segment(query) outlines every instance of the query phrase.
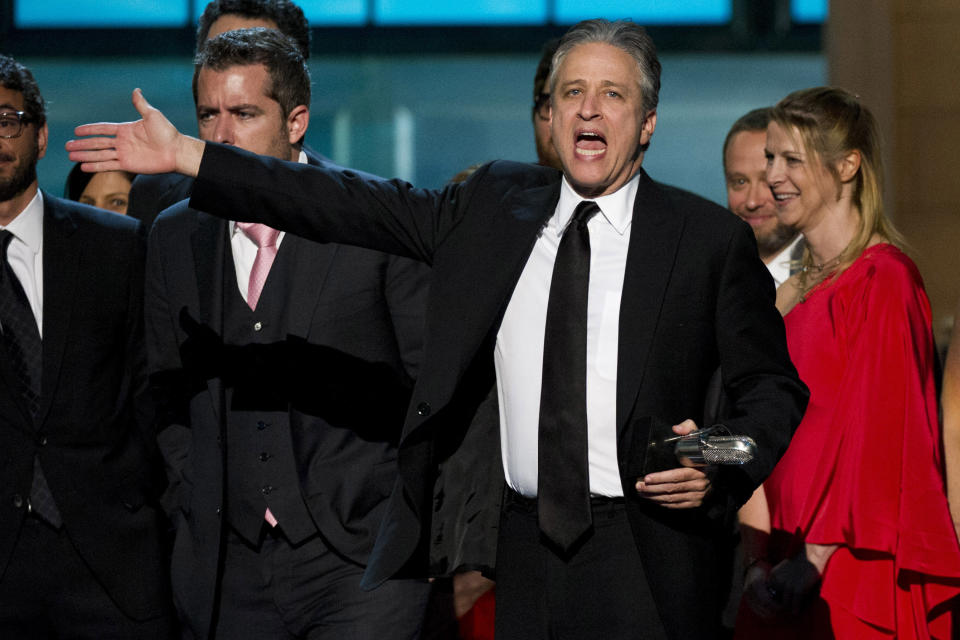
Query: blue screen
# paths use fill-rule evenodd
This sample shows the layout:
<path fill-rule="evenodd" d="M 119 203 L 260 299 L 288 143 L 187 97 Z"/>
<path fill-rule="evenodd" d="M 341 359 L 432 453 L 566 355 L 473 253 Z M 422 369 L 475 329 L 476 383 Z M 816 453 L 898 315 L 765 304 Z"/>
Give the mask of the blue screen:
<path fill-rule="evenodd" d="M 791 17 L 794 22 L 799 23 L 821 23 L 826 20 L 828 13 L 828 0 L 792 0 L 791 7 Z"/>
<path fill-rule="evenodd" d="M 657 0 L 593 0 L 587 3 L 580 0 L 556 0 L 555 21 L 559 24 L 572 24 L 581 20 L 602 17 L 610 19 L 619 19 L 628 18 L 640 24 L 724 24 L 729 22 L 732 13 L 731 0 L 675 0 L 671 1 Z"/>
<path fill-rule="evenodd" d="M 141 27 L 180 27 L 188 23 L 188 3 L 183 0 L 17 0 L 14 6 L 16 27 L 23 28 L 52 27 L 77 28 Z"/>
<path fill-rule="evenodd" d="M 544 23 L 547 19 L 547 0 L 529 0 L 522 2 L 511 0 L 459 0 L 455 2 L 434 2 L 427 0 L 377 0 L 374 4 L 374 23 L 380 25 L 425 25 L 448 24 L 452 25 L 465 24 L 481 25 L 486 24 L 514 24 L 523 25 Z"/>
<path fill-rule="evenodd" d="M 367 21 L 368 0 L 296 0 L 296 4 L 302 9 L 307 20 L 311 26 L 363 26 Z M 208 3 L 203 0 L 196 1 L 194 21 L 199 18 Z"/>
<path fill-rule="evenodd" d="M 726 24 L 731 18 L 731 0 L 594 0 L 587 2 L 579 0 L 461 0 L 439 2 L 433 0 L 298 0 L 311 26 L 361 26 L 370 24 L 384 26 L 425 25 L 538 25 L 552 22 L 563 25 L 594 17 L 629 18 L 641 24 Z M 62 27 L 179 27 L 194 23 L 207 5 L 203 0 L 105 0 L 15 0 L 15 26 L 19 28 Z M 821 21 L 826 12 L 826 0 L 793 0 L 793 19 L 800 22 Z M 192 5 L 194 16 L 188 16 Z"/>

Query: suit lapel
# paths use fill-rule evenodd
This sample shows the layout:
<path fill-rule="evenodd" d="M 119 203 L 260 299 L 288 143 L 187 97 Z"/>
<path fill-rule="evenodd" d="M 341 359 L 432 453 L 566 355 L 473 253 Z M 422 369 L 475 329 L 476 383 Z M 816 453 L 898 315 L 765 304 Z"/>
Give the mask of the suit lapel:
<path fill-rule="evenodd" d="M 652 341 L 656 332 L 665 293 L 674 267 L 684 222 L 684 216 L 672 207 L 663 192 L 642 170 L 635 203 L 621 302 L 617 376 L 617 432 L 622 433 L 642 384 Z"/>
<path fill-rule="evenodd" d="M 294 260 L 294 276 L 289 283 L 289 299 L 296 302 L 286 308 L 287 333 L 299 337 L 308 338 L 313 324 L 314 315 L 333 260 L 339 249 L 337 244 L 311 242 L 288 233 L 281 243 L 280 252 L 294 253 L 286 257 Z M 309 277 L 302 276 L 309 273 Z"/>
<path fill-rule="evenodd" d="M 488 225 L 483 229 L 490 236 L 481 248 L 499 247 L 495 255 L 504 260 L 504 269 L 492 269 L 491 277 L 495 278 L 493 292 L 495 296 L 494 303 L 486 307 L 493 316 L 483 318 L 483 326 L 492 326 L 498 329 L 504 313 L 521 274 L 532 251 L 540 231 L 555 211 L 560 191 L 560 183 L 523 190 L 518 188 L 507 191 L 502 200 L 501 207 L 507 214 L 502 225 Z"/>
<path fill-rule="evenodd" d="M 477 311 L 453 322 L 447 322 L 436 328 L 446 333 L 444 344 L 461 344 L 463 349 L 456 351 L 464 356 L 456 365 L 459 373 L 469 365 L 482 342 L 496 334 L 516 285 L 535 244 L 539 232 L 555 210 L 560 190 L 558 183 L 527 189 L 515 187 L 507 191 L 496 207 L 495 223 L 478 225 L 473 231 L 472 241 L 463 245 L 459 258 L 461 264 L 489 265 L 483 273 L 484 281 L 480 287 L 475 280 L 477 271 L 470 269 L 460 269 L 451 285 L 461 295 L 465 291 L 471 292 L 468 304 Z"/>
<path fill-rule="evenodd" d="M 470 221 L 470 228 L 462 232 L 469 240 L 457 243 L 455 254 L 457 268 L 443 268 L 443 277 L 431 281 L 431 306 L 428 311 L 426 332 L 431 342 L 425 348 L 432 351 L 431 370 L 444 373 L 434 376 L 424 373 L 420 376 L 437 385 L 429 390 L 438 403 L 447 401 L 485 342 L 495 337 L 507 305 L 544 222 L 553 214 L 559 195 L 559 182 L 526 190 L 516 186 L 508 190 L 498 202 L 489 204 Z M 479 272 L 482 280 L 476 281 Z"/>
<path fill-rule="evenodd" d="M 224 270 L 224 260 L 232 260 L 232 255 L 227 246 L 227 234 L 228 222 L 203 213 L 197 212 L 197 225 L 192 240 L 192 245 L 198 296 L 199 322 L 208 326 L 219 336 L 223 336 Z M 207 383 L 214 410 L 219 418 L 222 402 L 222 385 L 219 378 L 210 378 Z"/>
<path fill-rule="evenodd" d="M 313 324 L 314 313 L 333 260 L 340 246 L 332 243 L 320 243 L 307 241 L 291 234 L 285 234 L 279 252 L 287 251 L 295 254 L 287 257 L 294 259 L 294 276 L 289 284 L 290 288 L 290 299 L 297 302 L 286 309 L 287 332 L 295 336 L 307 338 Z M 307 150 L 308 163 L 315 166 L 320 164 L 319 157 Z M 301 277 L 301 274 L 309 274 L 309 277 Z"/>
<path fill-rule="evenodd" d="M 43 263 L 43 283 L 44 289 L 42 351 L 42 388 L 40 408 L 35 425 L 42 425 L 49 411 L 59 383 L 59 379 L 66 341 L 70 331 L 83 247 L 81 243 L 74 235 L 78 227 L 67 211 L 57 207 L 52 197 L 44 192 Z"/>
<path fill-rule="evenodd" d="M 198 212 L 196 229 L 193 234 L 192 245 L 200 316 L 197 320 L 217 331 L 222 327 L 223 301 L 223 260 L 233 255 L 227 250 L 227 230 L 229 222 Z"/>

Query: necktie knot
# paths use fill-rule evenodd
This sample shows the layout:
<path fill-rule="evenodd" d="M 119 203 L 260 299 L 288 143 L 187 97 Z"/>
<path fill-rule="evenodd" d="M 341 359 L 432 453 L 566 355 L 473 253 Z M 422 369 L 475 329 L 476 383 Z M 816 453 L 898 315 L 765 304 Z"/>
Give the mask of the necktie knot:
<path fill-rule="evenodd" d="M 573 214 L 570 225 L 581 230 L 585 228 L 587 224 L 593 216 L 600 212 L 600 209 L 596 202 L 584 200 L 578 204 Z"/>
<path fill-rule="evenodd" d="M 280 231 L 261 223 L 237 222 L 237 227 L 260 248 L 271 247 L 276 246 Z"/>

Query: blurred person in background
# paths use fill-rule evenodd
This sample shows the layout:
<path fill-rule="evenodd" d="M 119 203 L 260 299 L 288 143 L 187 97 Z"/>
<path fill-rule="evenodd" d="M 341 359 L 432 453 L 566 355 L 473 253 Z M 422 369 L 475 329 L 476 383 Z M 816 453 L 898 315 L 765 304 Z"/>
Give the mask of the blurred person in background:
<path fill-rule="evenodd" d="M 560 159 L 557 151 L 553 144 L 550 126 L 551 112 L 551 96 L 547 82 L 550 76 L 553 57 L 559 45 L 560 39 L 553 39 L 543 45 L 542 53 L 535 74 L 533 89 L 532 123 L 533 123 L 538 164 L 562 170 Z"/>
<path fill-rule="evenodd" d="M 67 199 L 121 214 L 127 214 L 129 195 L 135 175 L 131 173 L 123 171 L 104 172 L 99 174 L 91 174 L 83 172 L 77 163 L 70 171 L 67 178 L 64 195 Z"/>
<path fill-rule="evenodd" d="M 777 288 L 799 269 L 803 248 L 802 236 L 795 230 L 784 224 L 777 218 L 774 198 L 766 179 L 766 160 L 764 152 L 767 126 L 770 120 L 770 108 L 759 108 L 749 112 L 736 121 L 726 136 L 723 148 L 723 159 L 728 205 L 728 209 L 750 225 L 756 238 L 760 257 L 770 272 Z"/>

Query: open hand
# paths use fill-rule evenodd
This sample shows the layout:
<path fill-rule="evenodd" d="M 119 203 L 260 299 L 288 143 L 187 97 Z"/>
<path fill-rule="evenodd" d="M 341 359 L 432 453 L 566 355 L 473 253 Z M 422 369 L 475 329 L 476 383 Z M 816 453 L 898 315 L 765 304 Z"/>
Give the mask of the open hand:
<path fill-rule="evenodd" d="M 141 120 L 123 123 L 99 123 L 87 124 L 76 127 L 75 135 L 83 138 L 69 141 L 65 144 L 71 161 L 82 162 L 82 171 L 93 172 L 119 170 L 148 174 L 180 171 L 195 176 L 204 145 L 201 141 L 181 135 L 163 114 L 147 102 L 140 89 L 135 89 L 132 98 L 133 104 L 141 116 Z M 189 171 L 193 159 L 196 166 Z"/>

